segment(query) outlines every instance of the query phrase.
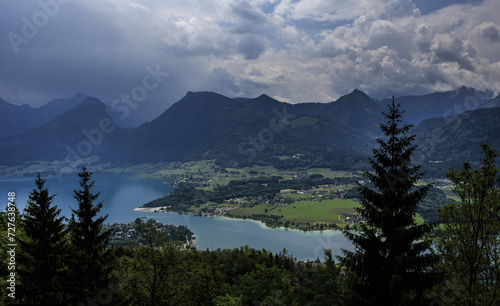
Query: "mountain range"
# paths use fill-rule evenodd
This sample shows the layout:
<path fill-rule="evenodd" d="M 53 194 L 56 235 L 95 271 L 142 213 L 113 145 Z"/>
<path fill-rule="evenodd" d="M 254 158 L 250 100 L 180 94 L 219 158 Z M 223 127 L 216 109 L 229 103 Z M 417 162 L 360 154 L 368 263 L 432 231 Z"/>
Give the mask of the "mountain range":
<path fill-rule="evenodd" d="M 473 88 L 468 88 L 463 86 L 456 90 L 444 92 L 440 92 L 419 96 L 405 96 L 397 98 L 397 103 L 401 105 L 401 110 L 405 111 L 404 119 L 412 124 L 416 124 L 423 120 L 438 117 L 445 117 L 457 115 L 468 110 L 500 106 L 500 100 L 492 101 L 492 92 L 488 91 L 477 91 Z M 379 102 L 380 105 L 384 106 L 391 102 L 390 99 L 384 99 Z"/>
<path fill-rule="evenodd" d="M 109 141 L 121 135 L 125 130 L 114 125 L 106 110 L 106 106 L 97 99 L 88 97 L 75 107 L 57 116 L 49 122 L 39 127 L 29 129 L 21 133 L 3 138 L 0 147 L 0 155 L 3 164 L 12 165 L 18 165 L 28 161 L 42 160 L 46 161 L 63 160 L 67 158 L 74 159 L 81 159 L 93 155 L 106 156 L 111 159 L 113 150 L 109 146 Z"/>
<path fill-rule="evenodd" d="M 79 93 L 70 99 L 55 99 L 42 106 L 39 108 L 34 108 L 25 104 L 20 106 L 11 104 L 0 98 L 0 138 L 17 134 L 32 128 L 39 127 L 49 122 L 54 119 L 59 115 L 75 107 L 84 101 L 83 100 L 89 96 Z"/>
<path fill-rule="evenodd" d="M 27 125 L 8 126 L 9 117 L 5 116 L 3 138 L 0 144 L 1 165 L 20 165 L 29 161 L 40 160 L 51 161 L 60 160 L 73 161 L 92 156 L 98 156 L 100 162 L 107 162 L 113 165 L 127 165 L 147 162 L 215 159 L 224 166 L 274 165 L 279 168 L 291 169 L 313 167 L 330 167 L 336 169 L 351 169 L 368 168 L 367 159 L 381 134 L 378 127 L 384 122 L 383 114 L 391 100 L 376 101 L 357 89 L 350 93 L 330 103 L 307 103 L 291 104 L 278 101 L 266 95 L 253 98 L 229 98 L 213 92 L 189 92 L 155 119 L 133 128 L 125 129 L 118 126 L 109 113 L 109 107 L 97 99 L 80 94 L 66 101 L 56 100 L 39 109 L 34 109 L 24 106 L 13 106 L 1 100 L 0 111 L 2 115 L 10 111 L 11 116 L 23 122 L 39 113 L 38 120 Z M 463 87 L 455 91 L 419 96 L 395 98 L 405 111 L 403 119 L 409 123 L 416 123 L 411 132 L 417 135 L 415 143 L 419 146 L 415 159 L 429 170 L 439 173 L 444 168 L 479 156 L 479 143 L 486 142 L 496 148 L 500 147 L 500 97 L 489 98 L 487 93 Z M 52 115 L 47 115 L 49 108 Z"/>

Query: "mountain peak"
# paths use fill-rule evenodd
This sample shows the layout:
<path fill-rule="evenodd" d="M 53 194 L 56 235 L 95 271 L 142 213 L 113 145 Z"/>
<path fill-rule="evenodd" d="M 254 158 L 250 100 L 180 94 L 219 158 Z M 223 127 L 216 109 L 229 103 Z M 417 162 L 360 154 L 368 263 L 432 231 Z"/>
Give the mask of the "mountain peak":
<path fill-rule="evenodd" d="M 26 104 L 20 105 L 20 106 L 11 104 L 0 99 L 0 137 L 14 135 L 32 128 L 41 126 L 49 122 L 58 116 L 78 106 L 87 96 L 87 95 L 78 92 L 74 97 L 66 99 L 53 99 L 46 104 L 36 108 L 34 108 Z"/>
<path fill-rule="evenodd" d="M 340 97 L 335 103 L 346 103 L 350 104 L 355 103 L 360 103 L 364 104 L 368 103 L 369 104 L 374 103 L 372 99 L 362 91 L 358 90 L 359 89 L 354 89 L 352 92 L 346 95 Z"/>
<path fill-rule="evenodd" d="M 463 85 L 457 89 L 457 91 L 462 92 L 469 92 L 469 91 L 473 92 L 477 91 L 474 88 L 468 87 L 464 85 Z"/>
<path fill-rule="evenodd" d="M 342 123 L 344 125 L 356 130 L 362 130 L 367 135 L 374 136 L 378 135 L 378 127 L 380 122 L 382 122 L 382 111 L 376 103 L 362 91 L 355 89 L 350 93 L 341 97 L 335 101 L 327 104 L 327 107 L 321 111 L 321 115 L 326 116 L 336 122 Z"/>
<path fill-rule="evenodd" d="M 255 99 L 269 99 L 276 100 L 266 94 L 264 93 L 262 94 Z"/>
<path fill-rule="evenodd" d="M 74 120 L 76 118 L 87 118 L 87 120 L 95 119 L 99 119 L 108 118 L 109 116 L 106 109 L 106 105 L 98 99 L 91 97 L 87 97 L 85 100 L 75 107 L 64 113 L 58 116 L 57 118 L 73 118 L 70 120 Z"/>
<path fill-rule="evenodd" d="M 425 119 L 447 116 L 456 115 L 470 108 L 471 101 L 477 108 L 482 108 L 487 105 L 493 95 L 492 91 L 483 91 L 464 86 L 462 86 L 456 89 L 444 92 L 437 92 L 420 96 L 401 96 L 396 98 L 397 103 L 401 105 L 401 110 L 405 111 L 405 116 L 404 120 L 412 124 L 416 124 Z M 382 105 L 390 103 L 390 99 L 384 99 L 378 103 Z"/>
<path fill-rule="evenodd" d="M 283 103 L 266 94 L 261 94 L 261 95 L 253 99 L 249 99 L 254 102 L 256 101 L 268 103 Z"/>
<path fill-rule="evenodd" d="M 82 100 L 88 97 L 89 97 L 89 96 L 83 93 L 79 92 L 74 96 L 73 95 L 72 99 L 82 99 Z"/>
<path fill-rule="evenodd" d="M 220 94 L 214 92 L 206 91 L 196 92 L 188 91 L 185 96 L 175 103 L 172 107 L 183 107 L 181 106 L 192 108 L 201 108 L 205 109 L 207 108 L 218 107 L 233 102 L 231 99 Z"/>
<path fill-rule="evenodd" d="M 184 97 L 185 98 L 202 97 L 219 96 L 223 96 L 219 94 L 211 91 L 197 91 L 199 92 L 188 91 Z"/>
<path fill-rule="evenodd" d="M 476 98 L 481 100 L 490 99 L 494 98 L 494 91 L 490 90 L 475 90 L 477 89 L 470 87 L 462 86 L 457 89 L 458 90 L 451 91 L 453 97 L 454 95 L 461 96 L 473 96 Z"/>
<path fill-rule="evenodd" d="M 6 141 L 4 146 L 0 146 L 0 155 L 15 164 L 22 160 L 32 160 L 41 159 L 50 161 L 53 160 L 78 159 L 94 155 L 105 156 L 112 156 L 113 152 L 109 147 L 109 143 L 119 136 L 122 130 L 114 125 L 106 110 L 106 105 L 96 98 L 89 97 L 77 106 L 59 115 L 47 123 L 39 127 L 29 129 L 8 138 L 11 141 Z M 38 108 L 38 112 L 43 111 Z"/>
<path fill-rule="evenodd" d="M 242 104 L 234 100 L 217 93 L 205 91 L 206 92 L 196 92 L 188 91 L 185 96 L 175 103 L 162 114 L 148 124 L 151 124 L 159 129 L 164 129 L 174 123 L 179 127 L 184 125 L 183 120 L 185 121 L 196 120 L 193 118 L 198 117 L 204 120 L 215 121 L 218 113 L 244 108 Z M 179 118 L 183 118 L 180 122 Z"/>

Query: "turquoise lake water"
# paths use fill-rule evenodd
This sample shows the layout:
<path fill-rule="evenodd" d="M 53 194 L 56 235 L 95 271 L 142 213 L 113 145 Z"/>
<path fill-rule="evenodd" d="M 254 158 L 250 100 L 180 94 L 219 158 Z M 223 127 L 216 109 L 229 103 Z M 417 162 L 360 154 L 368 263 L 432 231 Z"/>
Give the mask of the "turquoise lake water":
<path fill-rule="evenodd" d="M 104 202 L 102 214 L 109 214 L 106 223 L 126 223 L 134 221 L 138 217 L 154 218 L 166 224 L 185 225 L 195 233 L 196 239 L 195 243 L 200 249 L 237 248 L 247 245 L 256 249 L 265 249 L 277 253 L 286 248 L 288 252 L 299 260 L 313 260 L 318 257 L 323 258 L 323 249 L 327 248 L 332 249 L 333 255 L 341 255 L 341 248 L 352 250 L 352 244 L 338 231 L 309 232 L 287 229 L 271 229 L 256 221 L 231 219 L 222 217 L 216 218 L 197 217 L 192 215 L 183 215 L 175 213 L 149 213 L 133 210 L 145 203 L 168 194 L 174 189 L 162 180 L 119 175 L 104 175 L 98 174 L 91 177 L 95 181 L 94 192 L 100 191 L 99 200 Z M 61 210 L 61 214 L 70 217 L 72 208 L 76 208 L 77 204 L 73 196 L 73 190 L 79 188 L 77 175 L 73 176 L 48 177 L 46 186 L 51 194 L 56 194 L 54 202 Z M 16 192 L 16 203 L 19 209 L 23 210 L 29 195 L 35 186 L 34 178 L 6 178 L 0 179 L 0 197 L 6 205 L 8 192 Z"/>

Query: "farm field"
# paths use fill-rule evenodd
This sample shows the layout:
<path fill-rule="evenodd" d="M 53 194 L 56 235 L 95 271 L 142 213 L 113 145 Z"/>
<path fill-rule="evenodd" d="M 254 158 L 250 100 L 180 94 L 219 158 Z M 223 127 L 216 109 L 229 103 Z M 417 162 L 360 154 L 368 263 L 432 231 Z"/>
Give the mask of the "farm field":
<path fill-rule="evenodd" d="M 282 221 L 298 222 L 308 222 L 312 224 L 319 223 L 332 223 L 341 226 L 347 225 L 345 223 L 340 221 L 339 216 L 343 213 L 350 214 L 354 213 L 354 208 L 360 206 L 358 202 L 352 200 L 330 199 L 329 200 L 317 201 L 306 200 L 294 202 L 286 207 L 267 204 L 259 204 L 249 208 L 244 208 L 242 207 L 231 210 L 231 214 L 235 216 L 250 216 L 254 214 L 266 214 L 270 215 L 283 216 Z"/>
<path fill-rule="evenodd" d="M 349 199 L 345 200 L 337 199 L 328 199 L 330 200 L 316 201 L 307 200 L 294 202 L 287 207 L 268 204 L 259 204 L 249 208 L 242 207 L 236 208 L 231 210 L 231 215 L 240 218 L 245 216 L 249 218 L 253 215 L 283 216 L 279 221 L 294 223 L 309 223 L 313 225 L 318 224 L 335 224 L 339 227 L 345 227 L 348 223 L 341 221 L 340 214 L 355 214 L 355 207 L 360 207 L 359 202 Z M 418 224 L 424 224 L 423 218 L 417 214 L 414 221 Z"/>
<path fill-rule="evenodd" d="M 362 171 L 361 170 L 355 171 L 336 171 L 326 168 L 311 168 L 307 170 L 307 173 L 311 175 L 314 174 L 320 174 L 326 177 L 332 177 L 330 178 L 339 177 L 351 177 L 363 175 Z"/>

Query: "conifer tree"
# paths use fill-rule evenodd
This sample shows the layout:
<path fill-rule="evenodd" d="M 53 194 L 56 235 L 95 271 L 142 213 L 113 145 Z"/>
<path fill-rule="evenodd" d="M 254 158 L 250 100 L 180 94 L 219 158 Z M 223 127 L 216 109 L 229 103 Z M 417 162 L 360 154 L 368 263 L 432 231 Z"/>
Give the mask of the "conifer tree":
<path fill-rule="evenodd" d="M 402 111 L 394 103 L 394 97 L 391 105 L 388 112 L 383 114 L 388 121 L 380 126 L 385 138 L 377 140 L 379 147 L 373 149 L 374 158 L 369 160 L 373 171 L 365 171 L 366 177 L 374 187 L 358 184 L 357 188 L 360 194 L 360 207 L 356 211 L 366 219 L 366 224 L 360 224 L 360 234 L 345 232 L 345 236 L 353 243 L 355 251 L 343 250 L 345 257 L 339 259 L 350 270 L 349 275 L 355 275 L 353 287 L 354 295 L 360 300 L 356 303 L 375 305 L 404 305 L 421 303 L 426 290 L 432 287 L 435 282 L 434 276 L 428 273 L 428 269 L 437 261 L 436 257 L 427 253 L 430 243 L 421 239 L 433 228 L 429 224 L 416 225 L 415 217 L 418 204 L 427 194 L 431 185 L 415 188 L 417 182 L 424 174 L 419 172 L 420 166 L 412 166 L 411 159 L 417 147 L 411 145 L 416 136 L 407 134 L 411 125 L 402 124 Z"/>
<path fill-rule="evenodd" d="M 21 226 L 22 234 L 17 236 L 19 244 L 18 271 L 21 283 L 18 292 L 19 300 L 26 304 L 33 305 L 64 305 L 67 300 L 65 285 L 68 280 L 68 271 L 65 261 L 68 249 L 64 226 L 64 217 L 59 217 L 60 211 L 57 206 L 52 205 L 55 195 L 49 195 L 49 190 L 45 187 L 46 179 L 42 179 L 39 172 L 35 181 L 37 187 L 30 193 L 28 202 L 21 220 Z"/>
<path fill-rule="evenodd" d="M 78 203 L 78 209 L 72 209 L 72 215 L 68 226 L 72 247 L 73 260 L 71 266 L 74 290 L 79 303 L 93 301 L 97 293 L 108 286 L 111 269 L 110 255 L 106 248 L 111 235 L 111 231 L 103 231 L 103 226 L 107 216 L 97 216 L 103 206 L 103 202 L 95 203 L 98 198 L 100 193 L 92 193 L 91 190 L 95 182 L 90 180 L 92 173 L 88 172 L 84 165 L 82 171 L 78 174 L 80 178 L 80 190 L 74 190 L 74 197 Z"/>

